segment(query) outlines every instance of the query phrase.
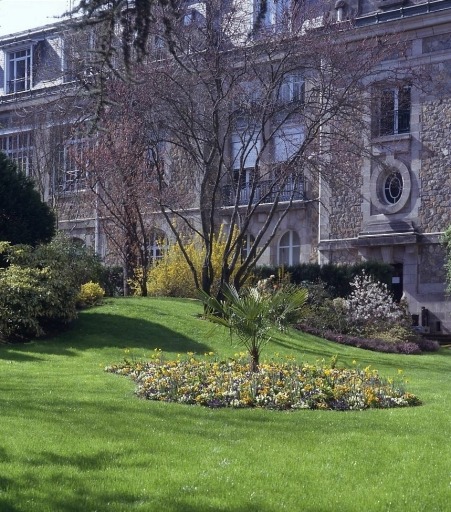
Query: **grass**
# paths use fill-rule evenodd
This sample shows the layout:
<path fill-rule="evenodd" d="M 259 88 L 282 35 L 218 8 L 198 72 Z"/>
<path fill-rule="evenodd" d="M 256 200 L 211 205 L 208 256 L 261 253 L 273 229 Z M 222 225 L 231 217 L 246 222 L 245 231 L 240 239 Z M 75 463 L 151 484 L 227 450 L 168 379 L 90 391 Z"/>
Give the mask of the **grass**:
<path fill-rule="evenodd" d="M 105 366 L 129 357 L 146 358 L 158 347 L 170 358 L 190 351 L 198 353 L 213 351 L 223 357 L 232 356 L 238 349 L 230 345 L 226 333 L 195 317 L 201 308 L 194 300 L 116 299 L 102 307 L 83 312 L 71 330 L 58 337 L 20 346 L 0 346 L 0 511 L 56 511 L 271 512 L 282 511 L 336 512 L 371 511 L 445 512 L 451 510 L 449 470 L 450 382 L 451 350 L 419 356 L 381 354 L 335 344 L 296 332 L 277 334 L 265 350 L 263 357 L 279 352 L 309 363 L 338 354 L 338 365 L 351 366 L 354 359 L 360 367 L 371 365 L 391 377 L 401 368 L 410 381 L 407 388 L 425 402 L 422 407 L 354 412 L 308 411 L 288 412 L 218 409 L 153 402 L 135 398 L 133 381 L 102 371 Z"/>

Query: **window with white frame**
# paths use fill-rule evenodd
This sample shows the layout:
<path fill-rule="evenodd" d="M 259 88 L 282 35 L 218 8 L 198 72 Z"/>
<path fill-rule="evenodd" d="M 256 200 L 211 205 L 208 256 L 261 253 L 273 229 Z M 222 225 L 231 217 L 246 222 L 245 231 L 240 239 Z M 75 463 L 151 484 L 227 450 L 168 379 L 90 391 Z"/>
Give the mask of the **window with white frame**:
<path fill-rule="evenodd" d="M 97 37 L 94 29 L 85 28 L 84 30 L 76 32 L 65 38 L 64 43 L 64 78 L 66 82 L 71 81 L 79 80 L 86 85 L 91 81 L 96 72 L 96 63 L 97 55 L 96 51 Z M 113 56 L 112 61 L 116 58 Z"/>
<path fill-rule="evenodd" d="M 6 88 L 7 94 L 11 94 L 30 90 L 32 86 L 32 49 L 30 45 L 28 48 L 18 49 L 7 52 L 6 56 L 7 64 L 7 79 Z"/>
<path fill-rule="evenodd" d="M 292 73 L 285 76 L 280 86 L 278 94 L 278 98 L 281 103 L 287 104 L 295 102 L 300 103 L 304 103 L 304 80 L 300 74 L 296 73 Z"/>
<path fill-rule="evenodd" d="M 412 184 L 411 173 L 407 166 L 393 155 L 386 155 L 381 164 L 376 166 L 370 180 L 370 191 L 372 207 L 375 213 L 389 215 L 399 213 L 403 208 L 408 207 L 412 191 Z"/>
<path fill-rule="evenodd" d="M 27 176 L 31 176 L 33 173 L 33 138 L 31 132 L 22 132 L 18 133 L 0 136 L 0 150 L 10 159 L 15 162 L 19 170 Z"/>
<path fill-rule="evenodd" d="M 249 81 L 245 82 L 242 82 L 236 90 L 236 94 L 234 100 L 234 110 L 236 111 L 237 115 L 243 118 L 251 111 L 256 109 L 261 108 L 261 89 L 258 83 Z"/>
<path fill-rule="evenodd" d="M 298 234 L 294 231 L 290 230 L 285 233 L 280 239 L 278 249 L 278 265 L 282 265 L 289 266 L 297 264 L 300 262 L 300 239 Z"/>
<path fill-rule="evenodd" d="M 411 91 L 410 87 L 397 87 L 385 89 L 380 92 L 377 133 L 378 136 L 391 135 L 410 133 L 411 97 Z"/>

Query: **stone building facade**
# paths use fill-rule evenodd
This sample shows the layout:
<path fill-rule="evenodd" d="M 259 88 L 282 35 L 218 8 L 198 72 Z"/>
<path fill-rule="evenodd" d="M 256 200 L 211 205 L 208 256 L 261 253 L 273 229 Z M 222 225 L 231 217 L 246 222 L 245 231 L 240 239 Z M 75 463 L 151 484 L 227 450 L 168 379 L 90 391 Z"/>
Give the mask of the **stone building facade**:
<path fill-rule="evenodd" d="M 375 260 L 391 264 L 395 270 L 393 287 L 398 297 L 402 295 L 407 299 L 411 313 L 419 316 L 423 326 L 433 332 L 451 332 L 451 310 L 445 291 L 444 256 L 440 237 L 451 222 L 451 150 L 449 146 L 451 125 L 451 0 L 340 0 L 331 4 L 329 15 L 339 23 L 351 18 L 355 20 L 355 32 L 363 37 L 367 31 L 380 34 L 397 33 L 406 43 L 405 53 L 385 61 L 372 98 L 368 98 L 371 132 L 365 135 L 368 152 L 350 163 L 355 172 L 344 181 L 322 178 L 318 186 L 319 201 L 297 201 L 280 226 L 278 233 L 260 260 L 262 264 L 293 264 L 298 262 L 345 263 L 368 260 Z M 55 121 L 62 100 L 61 90 L 70 85 L 67 57 L 64 48 L 65 31 L 58 24 L 23 33 L 0 38 L 0 148 L 21 164 L 22 170 L 43 180 L 40 186 L 46 199 L 53 201 L 59 212 L 59 227 L 95 247 L 101 255 L 107 254 L 107 243 L 93 211 L 88 212 L 70 202 L 71 178 L 76 179 L 75 171 L 68 162 L 66 141 L 62 139 L 56 155 L 49 156 L 44 149 L 37 148 L 30 114 L 33 106 L 39 105 L 47 126 L 61 124 Z M 384 86 L 384 73 L 394 69 L 419 69 L 425 78 L 420 84 L 400 83 Z M 66 94 L 65 116 L 69 108 L 74 120 L 82 99 Z M 250 228 L 251 237 L 266 218 L 263 206 Z M 39 176 L 44 158 L 52 170 Z M 226 208 L 219 213 L 224 222 L 228 223 L 228 213 Z"/>
<path fill-rule="evenodd" d="M 330 197 L 328 227 L 320 233 L 319 256 L 321 262 L 337 262 L 363 260 L 376 260 L 391 264 L 395 267 L 394 288 L 398 296 L 402 293 L 409 303 L 410 313 L 418 315 L 426 330 L 433 332 L 448 332 L 451 328 L 450 306 L 445 291 L 444 253 L 440 237 L 451 222 L 451 187 L 449 140 L 451 75 L 450 70 L 451 3 L 445 2 L 415 2 L 382 0 L 374 2 L 350 2 L 348 8 L 357 14 L 357 25 L 381 33 L 393 31 L 401 34 L 407 44 L 405 57 L 384 63 L 387 69 L 406 66 L 424 73 L 424 81 L 409 88 L 408 94 L 399 86 L 387 90 L 386 112 L 372 108 L 373 131 L 368 141 L 372 156 L 365 158 L 361 168 L 361 184 L 353 183 L 354 194 L 334 189 Z M 401 97 L 404 93 L 404 102 L 401 113 Z"/>

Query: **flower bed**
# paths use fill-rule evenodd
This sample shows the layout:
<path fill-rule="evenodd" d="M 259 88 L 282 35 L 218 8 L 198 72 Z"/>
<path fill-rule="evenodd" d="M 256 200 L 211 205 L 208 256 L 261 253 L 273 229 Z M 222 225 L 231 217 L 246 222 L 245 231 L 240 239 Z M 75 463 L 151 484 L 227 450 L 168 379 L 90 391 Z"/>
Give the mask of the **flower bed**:
<path fill-rule="evenodd" d="M 420 354 L 424 352 L 432 352 L 440 350 L 440 345 L 438 342 L 419 337 L 416 341 L 396 341 L 392 342 L 376 339 L 363 338 L 346 334 L 337 333 L 332 331 L 314 328 L 304 324 L 300 324 L 295 327 L 301 331 L 321 337 L 334 342 L 363 349 L 387 353 L 412 354 Z"/>
<path fill-rule="evenodd" d="M 159 356 L 148 362 L 132 362 L 127 360 L 123 363 L 107 367 L 106 371 L 131 377 L 137 382 L 137 395 L 146 399 L 207 406 L 211 408 L 224 407 L 240 408 L 253 407 L 281 410 L 312 409 L 347 410 L 360 410 L 370 408 L 388 408 L 421 405 L 420 400 L 414 395 L 405 391 L 400 383 L 380 377 L 377 370 L 366 368 L 341 369 L 325 365 L 298 365 L 291 361 L 279 362 L 270 362 L 261 364 L 258 372 L 250 373 L 248 363 L 242 359 L 222 361 L 195 358 L 191 354 L 188 358 L 165 362 Z"/>

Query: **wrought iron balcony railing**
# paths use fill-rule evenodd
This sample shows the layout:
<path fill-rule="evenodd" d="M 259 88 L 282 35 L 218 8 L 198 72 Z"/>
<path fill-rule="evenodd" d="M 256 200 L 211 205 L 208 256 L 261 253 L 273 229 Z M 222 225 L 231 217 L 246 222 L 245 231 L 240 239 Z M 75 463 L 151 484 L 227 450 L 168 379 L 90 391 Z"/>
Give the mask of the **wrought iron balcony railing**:
<path fill-rule="evenodd" d="M 274 182 L 271 180 L 265 180 L 258 183 L 255 187 L 254 194 L 252 198 L 252 204 L 259 202 L 262 204 L 267 204 L 274 203 L 277 198 L 279 202 L 292 200 L 301 201 L 305 199 L 305 188 L 303 180 L 291 181 L 281 187 L 274 187 Z M 251 184 L 242 185 L 238 190 L 234 186 L 228 185 L 223 188 L 223 206 L 233 206 L 236 202 L 236 194 L 238 194 L 238 205 L 244 205 L 249 204 L 251 197 L 252 189 Z"/>

